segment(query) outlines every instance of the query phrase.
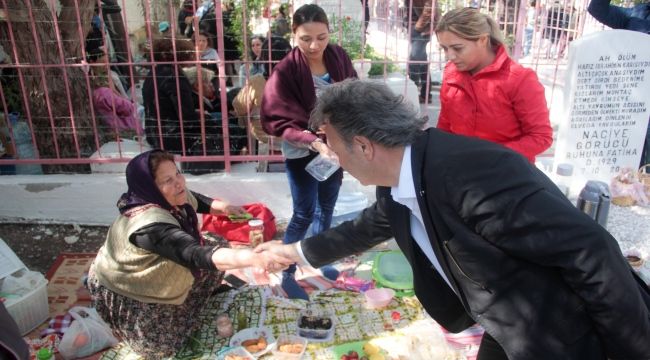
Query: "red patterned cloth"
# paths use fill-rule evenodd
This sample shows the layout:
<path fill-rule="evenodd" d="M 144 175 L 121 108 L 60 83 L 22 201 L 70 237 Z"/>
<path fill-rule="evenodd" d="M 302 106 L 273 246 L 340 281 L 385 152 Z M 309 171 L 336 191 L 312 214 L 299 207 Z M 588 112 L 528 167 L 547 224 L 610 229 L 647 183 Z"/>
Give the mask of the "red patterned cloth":
<path fill-rule="evenodd" d="M 64 315 L 58 315 L 54 317 L 50 320 L 48 324 L 48 328 L 41 331 L 41 338 L 51 334 L 55 334 L 61 336 L 62 336 L 69 327 L 73 320 L 72 316 L 68 313 Z"/>

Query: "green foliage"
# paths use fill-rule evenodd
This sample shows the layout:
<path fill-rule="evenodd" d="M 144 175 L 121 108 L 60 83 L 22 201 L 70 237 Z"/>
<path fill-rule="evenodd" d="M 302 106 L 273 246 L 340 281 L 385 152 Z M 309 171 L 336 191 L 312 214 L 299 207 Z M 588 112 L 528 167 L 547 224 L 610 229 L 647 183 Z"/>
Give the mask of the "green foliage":
<path fill-rule="evenodd" d="M 246 42 L 243 38 L 245 32 L 249 38 L 253 35 L 253 30 L 251 26 L 251 17 L 261 16 L 263 9 L 267 2 L 266 0 L 247 0 L 244 13 L 244 1 L 234 1 L 231 22 L 232 36 L 234 36 L 237 42 L 238 49 L 243 56 L 246 56 L 245 47 Z M 246 20 L 246 31 L 244 31 L 244 17 Z"/>
<path fill-rule="evenodd" d="M 332 14 L 329 16 L 331 29 L 330 42 L 341 45 L 346 51 L 352 60 L 363 59 L 371 60 L 372 64 L 369 72 L 369 76 L 383 75 L 386 64 L 386 73 L 397 72 L 397 67 L 392 63 L 392 59 L 382 56 L 375 51 L 371 46 L 367 44 L 363 48 L 363 23 L 359 21 L 354 20 L 349 17 L 340 18 Z"/>

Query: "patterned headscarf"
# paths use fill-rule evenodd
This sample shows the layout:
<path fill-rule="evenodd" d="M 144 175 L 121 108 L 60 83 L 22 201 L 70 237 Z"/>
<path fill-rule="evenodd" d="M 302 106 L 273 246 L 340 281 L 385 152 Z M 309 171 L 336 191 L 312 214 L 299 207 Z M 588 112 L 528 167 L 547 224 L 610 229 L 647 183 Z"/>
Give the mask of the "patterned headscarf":
<path fill-rule="evenodd" d="M 126 170 L 126 178 L 128 187 L 128 191 L 121 196 L 117 203 L 118 209 L 122 215 L 131 216 L 130 211 L 138 207 L 149 205 L 157 206 L 170 212 L 177 220 L 183 229 L 185 231 L 202 243 L 202 239 L 198 229 L 198 220 L 196 212 L 188 202 L 179 208 L 174 207 L 168 202 L 160 191 L 155 181 L 155 174 L 152 173 L 150 163 L 150 157 L 153 152 L 163 152 L 157 149 L 141 153 L 129 161 Z"/>

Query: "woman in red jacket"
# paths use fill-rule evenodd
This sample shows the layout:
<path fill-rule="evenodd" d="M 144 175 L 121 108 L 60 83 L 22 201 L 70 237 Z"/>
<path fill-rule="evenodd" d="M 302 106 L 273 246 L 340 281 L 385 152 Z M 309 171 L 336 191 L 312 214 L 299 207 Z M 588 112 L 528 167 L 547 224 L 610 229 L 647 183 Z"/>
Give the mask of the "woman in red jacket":
<path fill-rule="evenodd" d="M 445 69 L 440 93 L 441 109 L 437 127 L 451 133 L 477 137 L 498 143 L 522 154 L 531 162 L 535 162 L 535 156 L 549 148 L 552 143 L 552 131 L 543 87 L 533 70 L 521 66 L 508 56 L 497 23 L 487 15 L 474 8 L 464 8 L 450 11 L 444 15 L 436 27 L 436 35 L 448 61 Z"/>

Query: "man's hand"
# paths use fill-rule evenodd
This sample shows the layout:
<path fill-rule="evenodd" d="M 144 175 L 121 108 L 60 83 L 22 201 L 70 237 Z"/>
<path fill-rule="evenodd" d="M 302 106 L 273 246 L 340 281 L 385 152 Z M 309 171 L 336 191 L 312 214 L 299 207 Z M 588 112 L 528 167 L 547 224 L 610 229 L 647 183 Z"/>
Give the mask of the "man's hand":
<path fill-rule="evenodd" d="M 282 242 L 278 240 L 267 242 L 258 245 L 253 251 L 256 253 L 265 253 L 267 252 L 272 253 L 284 259 L 290 260 L 290 264 L 300 262 L 301 258 L 293 244 L 282 244 Z"/>
<path fill-rule="evenodd" d="M 294 263 L 294 261 L 270 251 L 264 251 L 260 252 L 254 252 L 255 266 L 264 270 L 271 273 L 280 271 L 286 269 L 290 265 Z"/>

